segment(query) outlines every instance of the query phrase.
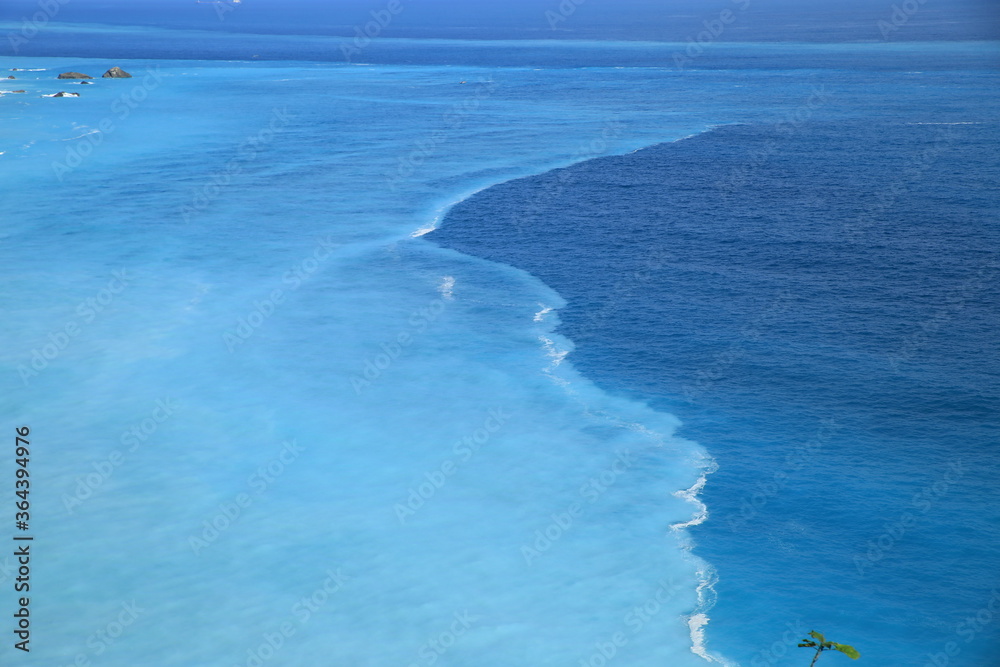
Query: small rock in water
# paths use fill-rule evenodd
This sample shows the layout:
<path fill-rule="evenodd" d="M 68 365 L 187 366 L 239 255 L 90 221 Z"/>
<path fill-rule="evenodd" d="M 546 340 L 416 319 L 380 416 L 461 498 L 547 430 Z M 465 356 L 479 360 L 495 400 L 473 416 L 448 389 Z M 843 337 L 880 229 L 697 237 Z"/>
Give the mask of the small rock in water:
<path fill-rule="evenodd" d="M 51 96 L 52 97 L 79 97 L 80 95 L 79 93 L 67 92 L 63 92 L 61 91 Z"/>
<path fill-rule="evenodd" d="M 130 78 L 133 76 L 126 72 L 119 67 L 115 66 L 106 71 L 102 76 L 102 78 Z"/>
<path fill-rule="evenodd" d="M 58 75 L 57 79 L 92 79 L 93 77 L 82 73 L 76 72 L 66 72 Z"/>

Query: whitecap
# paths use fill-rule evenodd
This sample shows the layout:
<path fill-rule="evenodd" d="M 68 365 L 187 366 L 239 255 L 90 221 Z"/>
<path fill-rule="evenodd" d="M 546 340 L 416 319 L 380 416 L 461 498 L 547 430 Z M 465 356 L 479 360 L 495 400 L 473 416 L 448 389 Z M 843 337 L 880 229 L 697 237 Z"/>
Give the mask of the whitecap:
<path fill-rule="evenodd" d="M 708 652 L 705 645 L 705 628 L 711 619 L 706 614 L 698 613 L 688 617 L 688 625 L 692 643 L 691 651 L 708 662 L 720 664 L 726 667 L 737 667 L 737 663 L 726 660 L 720 656 Z"/>
<path fill-rule="evenodd" d="M 102 132 L 98 129 L 92 129 L 77 136 L 70 138 L 60 140 L 62 141 L 72 141 L 93 134 L 99 134 Z M 76 129 L 83 129 L 81 128 L 73 128 Z"/>
<path fill-rule="evenodd" d="M 444 299 L 449 300 L 453 300 L 453 289 L 456 281 L 454 277 L 450 276 L 444 276 L 438 289 Z"/>
<path fill-rule="evenodd" d="M 571 383 L 564 378 L 558 376 L 554 373 L 568 354 L 570 350 L 564 350 L 557 348 L 555 342 L 551 339 L 545 336 L 539 336 L 538 338 L 541 342 L 546 354 L 551 360 L 549 365 L 542 371 L 547 375 L 557 384 L 561 386 L 567 386 Z"/>
<path fill-rule="evenodd" d="M 553 307 L 548 307 L 541 303 L 537 304 L 541 307 L 541 310 L 534 314 L 533 322 L 542 322 L 546 314 L 553 311 Z"/>
<path fill-rule="evenodd" d="M 416 238 L 422 236 L 435 230 L 445 215 L 453 206 L 486 189 L 493 185 L 488 185 L 476 189 L 459 197 L 453 201 L 437 209 L 433 218 L 426 226 L 418 229 L 410 234 L 410 238 Z"/>
<path fill-rule="evenodd" d="M 711 566 L 705 564 L 703 568 L 698 570 L 697 574 L 699 582 L 696 592 L 698 602 L 696 610 L 687 619 L 691 643 L 691 652 L 708 662 L 715 663 L 728 667 L 738 667 L 738 663 L 732 662 L 717 654 L 708 652 L 706 643 L 705 630 L 711 619 L 707 613 L 715 604 L 717 598 L 714 586 L 718 579 L 716 572 Z"/>

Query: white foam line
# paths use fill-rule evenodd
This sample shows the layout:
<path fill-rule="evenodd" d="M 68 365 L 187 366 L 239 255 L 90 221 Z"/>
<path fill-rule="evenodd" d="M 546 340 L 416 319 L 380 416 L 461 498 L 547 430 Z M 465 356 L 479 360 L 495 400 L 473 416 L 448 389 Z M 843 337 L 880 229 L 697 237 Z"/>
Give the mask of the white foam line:
<path fill-rule="evenodd" d="M 706 646 L 705 628 L 711 620 L 707 613 L 715 605 L 716 597 L 714 586 L 717 580 L 715 570 L 707 563 L 701 561 L 701 566 L 696 572 L 699 582 L 696 590 L 697 598 L 696 608 L 688 618 L 688 624 L 691 642 L 691 651 L 708 662 L 720 664 L 726 667 L 737 667 L 736 663 L 728 661 L 720 656 L 709 653 Z M 707 478 L 719 468 L 714 459 L 708 465 L 698 479 L 690 488 L 676 491 L 673 495 L 695 505 L 696 509 L 690 520 L 673 524 L 669 527 L 676 533 L 693 526 L 699 525 L 708 519 L 709 513 L 707 506 L 699 497 L 707 482 Z M 690 553 L 694 545 L 690 538 L 681 538 L 680 543 L 681 548 Z"/>
<path fill-rule="evenodd" d="M 696 591 L 697 599 L 697 606 L 695 610 L 688 618 L 688 623 L 692 652 L 708 662 L 723 665 L 723 667 L 739 667 L 738 663 L 732 662 L 717 654 L 710 653 L 707 649 L 706 643 L 705 630 L 711 619 L 707 613 L 716 603 L 716 594 L 714 586 L 717 581 L 717 575 L 713 567 L 705 563 L 702 569 L 697 570 L 699 581 Z"/>
<path fill-rule="evenodd" d="M 739 667 L 738 663 L 730 661 L 716 654 L 709 653 L 705 646 L 705 628 L 711 620 L 706 614 L 701 613 L 697 613 L 688 618 L 688 623 L 692 644 L 691 651 L 708 662 L 723 665 L 723 667 Z"/>
<path fill-rule="evenodd" d="M 535 322 L 542 322 L 546 314 L 553 311 L 553 307 L 548 307 L 541 303 L 537 304 L 543 308 L 535 314 L 533 320 Z"/>
<path fill-rule="evenodd" d="M 717 580 L 716 572 L 711 565 L 697 557 L 689 555 L 699 565 L 696 574 L 699 583 L 696 588 L 697 604 L 687 620 L 692 652 L 708 662 L 728 667 L 739 667 L 738 663 L 731 662 L 719 655 L 710 653 L 706 645 L 705 628 L 711 620 L 707 612 L 713 608 L 717 598 L 714 586 Z M 703 523 L 709 516 L 707 505 L 698 497 L 707 483 L 708 476 L 718 470 L 718 465 L 714 460 L 709 459 L 698 479 L 690 488 L 673 492 L 675 496 L 695 505 L 696 509 L 690 520 L 670 525 L 676 534 L 689 527 Z M 557 349 L 553 340 L 545 336 L 538 336 L 552 362 L 544 371 L 557 384 L 568 386 L 570 382 L 553 374 L 569 351 Z M 597 413 L 619 426 L 644 434 L 655 442 L 657 447 L 663 446 L 665 437 L 639 423 L 628 422 L 602 412 Z M 681 549 L 691 554 L 695 543 L 686 536 L 682 536 L 678 541 Z M 534 317 L 537 322 L 542 314 L 552 309 L 540 304 L 544 308 Z M 585 412 L 591 416 L 596 415 L 588 407 Z"/>
<path fill-rule="evenodd" d="M 692 526 L 698 525 L 704 522 L 708 518 L 709 514 L 707 506 L 698 497 L 707 482 L 707 477 L 718 469 L 718 465 L 713 461 L 709 466 L 702 474 L 694 485 L 688 489 L 684 490 L 676 491 L 673 495 L 695 505 L 697 509 L 691 519 L 685 522 L 676 523 L 671 525 L 671 529 L 676 532 Z"/>
<path fill-rule="evenodd" d="M 730 667 L 739 667 L 738 663 L 731 662 L 719 655 L 710 653 L 706 648 L 705 628 L 711 620 L 707 612 L 713 608 L 717 598 L 714 586 L 717 580 L 717 575 L 712 565 L 692 555 L 691 559 L 699 565 L 696 574 L 698 582 L 696 589 L 697 602 L 694 609 L 687 620 L 691 642 L 690 651 L 708 662 Z M 670 525 L 673 532 L 679 532 L 687 527 L 703 523 L 709 516 L 707 507 L 698 497 L 707 482 L 707 477 L 719 468 L 714 460 L 709 459 L 704 471 L 690 488 L 674 492 L 674 495 L 696 505 L 696 510 L 691 520 Z M 642 424 L 626 422 L 605 413 L 597 413 L 609 419 L 617 425 L 646 435 L 656 441 L 658 446 L 663 446 L 663 436 L 649 429 Z M 690 539 L 680 538 L 679 545 L 682 549 L 690 554 L 695 544 Z M 588 415 L 596 414 L 588 410 Z"/>
<path fill-rule="evenodd" d="M 691 651 L 708 662 L 721 664 L 727 667 L 736 667 L 731 663 L 720 656 L 709 653 L 706 646 L 705 628 L 711 620 L 707 613 L 715 605 L 716 597 L 714 585 L 718 579 L 714 569 L 706 563 L 703 568 L 697 571 L 699 582 L 696 592 L 698 602 L 695 612 L 688 617 L 688 624 L 691 643 Z"/>

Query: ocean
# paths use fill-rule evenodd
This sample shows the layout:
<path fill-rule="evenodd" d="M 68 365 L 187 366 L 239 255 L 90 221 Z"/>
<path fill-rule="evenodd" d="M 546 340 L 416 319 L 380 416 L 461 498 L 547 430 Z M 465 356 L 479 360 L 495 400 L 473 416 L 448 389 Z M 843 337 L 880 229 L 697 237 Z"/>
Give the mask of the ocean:
<path fill-rule="evenodd" d="M 0 649 L 3 665 L 477 665 L 803 665 L 812 655 L 794 645 L 811 629 L 861 650 L 860 664 L 983 667 L 1000 664 L 997 326 L 998 42 L 719 43 L 699 54 L 682 43 L 375 39 L 344 58 L 344 39 L 51 23 L 0 62 L 12 77 L 0 90 L 0 170 L 4 187 L 3 411 L 8 428 L 31 428 L 31 652 L 18 651 L 10 628 Z M 0 558 L 3 613 L 17 612 L 15 556 Z M 98 77 L 89 85 L 54 78 L 66 70 Z M 132 79 L 100 79 L 112 65 L 134 74 Z M 8 455 L 0 467 L 10 481 L 18 464 Z"/>

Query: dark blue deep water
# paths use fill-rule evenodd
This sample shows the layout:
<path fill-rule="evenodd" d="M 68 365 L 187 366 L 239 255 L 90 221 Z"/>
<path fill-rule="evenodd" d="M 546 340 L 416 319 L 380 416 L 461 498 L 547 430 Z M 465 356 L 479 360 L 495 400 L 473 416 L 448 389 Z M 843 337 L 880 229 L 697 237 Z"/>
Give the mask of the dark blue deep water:
<path fill-rule="evenodd" d="M 724 126 L 691 138 L 495 186 L 455 206 L 432 241 L 529 271 L 567 298 L 560 331 L 577 344 L 569 359 L 605 389 L 638 398 L 682 418 L 684 434 L 703 444 L 720 464 L 703 492 L 712 516 L 694 530 L 698 553 L 717 567 L 719 580 L 709 637 L 743 665 L 803 664 L 790 641 L 815 626 L 863 648 L 867 665 L 1000 665 L 1000 623 L 996 623 L 1000 525 L 1000 455 L 995 418 L 1000 407 L 998 344 L 1000 230 L 997 226 L 1000 124 L 969 111 L 959 125 L 922 121 L 918 103 L 909 117 Z"/>

